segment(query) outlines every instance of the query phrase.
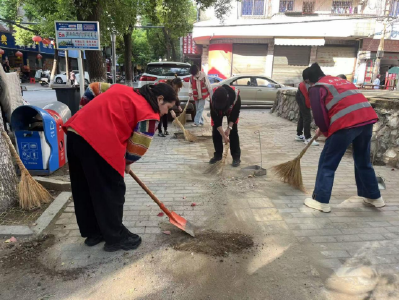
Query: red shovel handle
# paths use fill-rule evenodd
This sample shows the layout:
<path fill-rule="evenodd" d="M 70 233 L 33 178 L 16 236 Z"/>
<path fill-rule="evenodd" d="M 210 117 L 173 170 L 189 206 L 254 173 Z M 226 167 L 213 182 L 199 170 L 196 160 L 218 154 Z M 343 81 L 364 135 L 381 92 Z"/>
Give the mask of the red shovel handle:
<path fill-rule="evenodd" d="M 133 178 L 142 188 L 153 200 L 167 216 L 171 218 L 172 216 L 171 212 L 167 209 L 164 205 L 149 189 L 133 172 L 134 171 L 130 170 L 129 173 Z"/>

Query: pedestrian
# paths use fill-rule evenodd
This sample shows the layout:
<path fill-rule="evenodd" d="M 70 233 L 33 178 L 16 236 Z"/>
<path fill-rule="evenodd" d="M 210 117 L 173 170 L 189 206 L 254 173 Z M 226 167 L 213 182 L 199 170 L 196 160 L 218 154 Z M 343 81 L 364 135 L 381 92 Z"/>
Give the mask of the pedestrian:
<path fill-rule="evenodd" d="M 81 236 L 86 238 L 85 245 L 93 246 L 105 240 L 104 250 L 109 252 L 116 251 L 120 249 L 129 250 L 137 248 L 141 242 L 141 238 L 127 229 L 123 224 L 123 207 L 125 200 L 125 192 L 124 173 L 130 172 L 130 164 L 137 161 L 146 153 L 156 129 L 156 124 L 163 115 L 175 104 L 176 95 L 172 87 L 166 84 L 152 85 L 145 85 L 137 91 L 130 87 L 119 84 L 114 84 L 105 92 L 100 94 L 82 109 L 77 112 L 63 127 L 68 139 L 67 147 L 72 193 L 74 201 L 75 213 Z"/>
<path fill-rule="evenodd" d="M 75 85 L 76 76 L 74 72 L 72 70 L 69 75 L 72 87 L 74 85 Z"/>
<path fill-rule="evenodd" d="M 238 124 L 241 105 L 241 99 L 239 93 L 239 91 L 234 88 L 227 85 L 224 85 L 215 89 L 210 102 L 211 120 L 211 124 L 213 128 L 212 133 L 213 142 L 215 151 L 214 156 L 209 163 L 214 164 L 222 159 L 223 151 L 223 143 L 227 144 L 230 143 L 230 149 L 233 160 L 232 167 L 238 167 L 242 161 L 240 160 L 241 152 L 238 131 Z M 227 128 L 224 132 L 222 125 L 224 116 L 226 115 L 228 124 Z"/>
<path fill-rule="evenodd" d="M 195 65 L 190 66 L 190 74 L 192 75 L 189 82 L 189 97 L 193 97 L 196 107 L 196 113 L 193 126 L 203 126 L 204 124 L 203 116 L 202 116 L 205 104 L 205 100 L 212 97 L 212 89 L 211 85 L 207 76 L 204 72 L 199 70 L 199 68 Z"/>
<path fill-rule="evenodd" d="M 304 203 L 308 207 L 325 212 L 330 212 L 331 209 L 329 205 L 336 170 L 349 145 L 352 144 L 353 156 L 355 167 L 355 174 L 358 196 L 363 198 L 364 203 L 382 208 L 385 204 L 378 188 L 378 184 L 370 158 L 370 148 L 373 125 L 379 118 L 364 95 L 360 93 L 355 85 L 338 77 L 327 76 L 323 73 L 318 64 L 314 64 L 310 67 L 309 80 L 313 86 L 309 90 L 310 101 L 315 121 L 319 128 L 316 135 L 322 134 L 327 137 L 324 148 L 320 156 L 315 186 L 312 198 L 307 198 Z"/>
<path fill-rule="evenodd" d="M 380 74 L 379 74 L 375 77 L 377 78 L 373 81 L 374 89 L 380 89 L 380 85 L 381 83 L 380 78 Z"/>
<path fill-rule="evenodd" d="M 102 93 L 106 92 L 112 85 L 113 84 L 101 82 L 92 82 L 94 83 L 90 83 L 80 100 L 80 109 L 87 104 L 96 97 Z"/>
<path fill-rule="evenodd" d="M 308 93 L 308 89 L 310 86 L 308 82 L 308 72 L 309 68 L 307 68 L 302 72 L 303 80 L 299 85 L 296 95 L 296 101 L 299 107 L 299 118 L 297 128 L 297 135 L 294 139 L 298 141 L 302 141 L 306 144 L 310 143 L 311 137 L 311 121 L 312 121 L 310 105 L 310 101 Z M 312 143 L 313 146 L 317 146 L 320 144 L 314 140 Z M 304 135 L 302 134 L 304 129 Z"/>
<path fill-rule="evenodd" d="M 8 57 L 6 56 L 4 61 L 3 64 L 3 68 L 5 72 L 5 73 L 9 73 L 10 71 L 10 67 Z"/>
<path fill-rule="evenodd" d="M 168 127 L 168 114 L 166 114 L 160 118 L 160 121 L 158 125 L 158 136 L 162 137 L 166 137 L 169 133 L 167 129 Z M 176 94 L 177 96 L 178 95 L 183 85 L 183 83 L 181 79 L 175 75 L 175 78 L 171 80 L 160 80 L 159 83 L 163 83 L 163 82 L 171 86 L 174 90 Z M 178 96 L 175 105 L 176 106 L 178 111 L 182 113 L 182 110 Z M 162 131 L 162 126 L 164 129 L 164 134 Z"/>

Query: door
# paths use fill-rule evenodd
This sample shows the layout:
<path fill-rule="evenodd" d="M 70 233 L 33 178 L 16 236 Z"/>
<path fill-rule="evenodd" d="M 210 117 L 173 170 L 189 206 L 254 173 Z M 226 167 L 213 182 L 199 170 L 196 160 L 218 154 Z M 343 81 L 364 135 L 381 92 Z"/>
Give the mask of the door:
<path fill-rule="evenodd" d="M 249 75 L 265 75 L 265 71 L 267 51 L 268 44 L 233 44 L 233 49 L 232 76 L 244 74 Z"/>
<path fill-rule="evenodd" d="M 255 80 L 257 84 L 256 99 L 260 104 L 263 103 L 261 104 L 273 105 L 275 101 L 278 88 L 276 87 L 276 83 L 263 77 L 255 77 Z"/>
<path fill-rule="evenodd" d="M 340 74 L 345 74 L 348 80 L 352 81 L 353 77 L 357 54 L 357 51 L 355 47 L 327 47 L 318 47 L 317 52 L 317 61 L 321 68 L 323 72 L 327 75 L 336 76 Z"/>
<path fill-rule="evenodd" d="M 303 70 L 309 66 L 310 58 L 311 47 L 307 46 L 277 46 L 277 44 L 274 48 L 273 75 L 272 79 L 277 82 L 281 84 L 293 86 L 297 86 L 302 80 L 302 74 Z"/>
<path fill-rule="evenodd" d="M 249 76 L 243 76 L 245 77 L 241 77 L 234 79 L 231 83 L 231 85 L 240 90 L 240 93 L 242 104 L 255 104 L 257 103 L 256 96 L 257 87 L 254 78 L 253 78 Z"/>

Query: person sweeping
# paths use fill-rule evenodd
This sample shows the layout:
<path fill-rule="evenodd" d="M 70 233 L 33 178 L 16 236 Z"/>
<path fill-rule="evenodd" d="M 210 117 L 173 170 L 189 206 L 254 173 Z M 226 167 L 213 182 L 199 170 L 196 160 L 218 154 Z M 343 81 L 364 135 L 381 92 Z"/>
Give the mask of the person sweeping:
<path fill-rule="evenodd" d="M 214 164 L 221 160 L 223 155 L 223 143 L 230 144 L 230 148 L 233 161 L 232 166 L 237 168 L 240 164 L 240 160 L 241 152 L 238 131 L 238 124 L 241 105 L 241 99 L 239 93 L 239 91 L 227 85 L 223 85 L 223 86 L 216 88 L 213 93 L 210 103 L 211 119 L 211 124 L 213 128 L 212 135 L 215 152 L 213 157 L 209 163 Z M 227 116 L 228 126 L 226 130 L 222 129 L 223 116 Z"/>
<path fill-rule="evenodd" d="M 176 94 L 170 85 L 165 84 L 151 85 L 145 85 L 137 91 L 130 87 L 114 83 L 106 92 L 100 94 L 89 102 L 70 119 L 63 127 L 68 139 L 67 148 L 71 185 L 75 208 L 75 212 L 81 236 L 86 238 L 85 245 L 93 246 L 105 240 L 104 250 L 110 252 L 122 249 L 127 250 L 135 249 L 141 244 L 141 238 L 127 229 L 122 223 L 125 198 L 125 192 L 124 173 L 130 172 L 130 164 L 137 161 L 146 153 L 156 129 L 160 117 L 166 114 L 176 103 Z"/>
<path fill-rule="evenodd" d="M 354 162 L 355 166 L 355 174 L 358 196 L 363 198 L 364 203 L 377 207 L 383 207 L 385 203 L 381 196 L 373 167 L 370 158 L 370 149 L 373 125 L 378 120 L 378 116 L 364 95 L 360 93 L 355 85 L 348 81 L 337 77 L 327 76 L 323 73 L 319 65 L 315 63 L 310 67 L 309 80 L 313 86 L 309 90 L 310 102 L 316 124 L 319 128 L 316 135 L 322 134 L 327 137 L 319 162 L 315 186 L 312 198 L 305 199 L 304 204 L 311 208 L 325 212 L 331 212 L 329 204 L 336 170 L 349 145 L 352 144 Z"/>

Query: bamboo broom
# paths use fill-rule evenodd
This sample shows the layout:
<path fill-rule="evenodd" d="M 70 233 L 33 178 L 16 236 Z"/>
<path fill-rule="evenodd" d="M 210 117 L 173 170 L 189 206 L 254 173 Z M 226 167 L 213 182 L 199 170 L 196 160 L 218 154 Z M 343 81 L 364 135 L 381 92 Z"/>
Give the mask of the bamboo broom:
<path fill-rule="evenodd" d="M 184 109 L 177 119 L 179 120 L 179 121 L 183 126 L 186 125 L 186 112 L 188 105 L 190 101 L 189 99 L 188 99 Z"/>
<path fill-rule="evenodd" d="M 21 172 L 21 179 L 18 186 L 18 191 L 19 201 L 21 208 L 29 210 L 40 207 L 42 203 L 46 203 L 50 202 L 53 198 L 47 190 L 43 186 L 33 179 L 29 172 L 24 165 L 14 147 L 8 135 L 5 131 L 1 131 L 2 135 L 6 141 L 10 149 L 12 155 L 16 161 Z"/>
<path fill-rule="evenodd" d="M 187 131 L 176 116 L 175 112 L 173 111 L 171 111 L 171 115 L 174 119 L 173 123 L 179 126 L 183 132 L 185 139 L 190 142 L 194 142 L 197 141 L 197 137 L 194 135 L 188 130 Z"/>
<path fill-rule="evenodd" d="M 307 145 L 295 159 L 279 165 L 273 167 L 275 173 L 283 182 L 287 183 L 295 188 L 300 190 L 306 193 L 303 183 L 301 169 L 300 160 L 311 145 L 317 138 L 317 136 L 314 136 Z"/>
<path fill-rule="evenodd" d="M 225 164 L 226 160 L 229 150 L 229 144 L 226 144 L 225 147 L 224 153 L 222 159 L 209 167 L 208 167 L 204 173 L 205 174 L 222 174 Z"/>

